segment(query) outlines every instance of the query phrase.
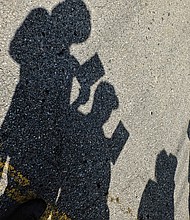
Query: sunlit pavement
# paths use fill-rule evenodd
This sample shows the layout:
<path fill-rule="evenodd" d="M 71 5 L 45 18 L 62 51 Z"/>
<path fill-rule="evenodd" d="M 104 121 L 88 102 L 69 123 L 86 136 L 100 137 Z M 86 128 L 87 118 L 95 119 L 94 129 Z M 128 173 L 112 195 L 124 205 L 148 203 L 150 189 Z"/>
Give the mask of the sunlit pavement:
<path fill-rule="evenodd" d="M 56 7 L 59 1 L 47 0 L 37 0 L 25 1 L 17 0 L 15 1 L 1 1 L 0 8 L 0 113 L 2 142 L 0 146 L 1 152 L 0 168 L 1 172 L 0 187 L 1 199 L 0 206 L 1 214 L 19 203 L 34 197 L 44 197 L 49 204 L 45 220 L 52 211 L 54 218 L 59 219 L 77 215 L 77 210 L 70 210 L 90 204 L 86 212 L 79 211 L 78 219 L 92 220 L 99 219 L 128 219 L 168 219 L 184 220 L 189 219 L 188 197 L 189 193 L 188 173 L 189 155 L 189 149 L 188 126 L 190 118 L 189 40 L 190 4 L 188 0 L 175 0 L 171 2 L 163 0 L 153 1 L 121 0 L 115 1 L 107 0 L 89 0 L 83 1 L 90 13 L 91 32 L 80 42 L 75 41 L 67 43 L 70 51 L 68 56 L 73 55 L 83 68 L 81 72 L 85 70 L 95 77 L 89 83 L 91 92 L 88 102 L 67 114 L 67 109 L 63 107 L 66 117 L 60 117 L 58 121 L 54 120 L 54 113 L 44 114 L 44 121 L 48 123 L 38 125 L 41 133 L 49 128 L 49 123 L 63 123 L 63 129 L 57 126 L 50 136 L 36 140 L 36 146 L 33 132 L 38 130 L 36 119 L 27 117 L 30 113 L 35 115 L 35 99 L 29 109 L 24 106 L 34 94 L 40 101 L 39 90 L 35 86 L 30 88 L 28 100 L 19 99 L 20 81 L 23 77 L 22 73 L 31 73 L 25 68 L 27 61 L 31 67 L 36 66 L 33 71 L 35 79 L 35 68 L 44 68 L 46 72 L 61 71 L 56 66 L 62 65 L 53 56 L 48 58 L 48 64 L 44 67 L 44 60 L 30 58 L 27 51 L 33 50 L 35 56 L 39 51 L 33 46 L 24 53 L 21 46 L 10 49 L 10 45 L 14 38 L 17 30 L 33 9 L 41 7 L 51 14 L 52 9 Z M 99 110 L 98 114 L 89 119 L 86 115 L 90 115 L 96 89 L 101 81 L 108 82 L 103 87 L 105 104 Z M 79 89 L 82 84 L 77 76 L 73 76 L 70 106 L 79 96 Z M 44 109 L 51 110 L 51 106 L 61 106 L 55 103 L 60 92 L 53 87 L 53 93 Z M 80 169 L 80 162 L 79 157 L 83 159 L 82 151 L 77 151 L 70 146 L 79 146 L 82 140 L 84 151 L 86 165 Z M 54 151 L 54 145 L 58 147 L 64 133 L 65 149 L 64 159 L 60 159 L 61 151 Z M 54 87 L 59 86 L 56 80 L 61 79 L 59 74 L 55 75 L 45 84 Z M 40 147 L 43 139 L 52 147 L 41 154 Z M 22 107 L 27 119 L 24 123 L 24 117 L 19 118 L 20 111 L 13 111 L 18 108 L 17 103 Z M 68 180 L 62 181 L 61 177 L 66 166 L 66 172 L 72 172 Z M 46 44 L 52 46 L 62 35 L 58 36 L 59 32 L 52 31 L 55 35 L 51 43 Z M 66 68 L 75 69 L 74 61 L 70 57 Z M 30 42 L 35 39 L 39 31 L 31 30 L 34 35 L 28 35 Z M 102 194 L 93 188 L 94 180 L 98 189 L 102 186 L 104 197 L 100 198 Z M 109 152 L 104 150 L 107 145 L 113 147 L 112 155 L 107 159 Z M 84 64 L 92 58 L 98 53 L 98 58 L 92 61 L 92 66 Z M 79 190 L 81 183 L 89 187 L 86 192 Z M 98 118 L 104 110 L 108 121 Z M 31 85 L 36 85 L 44 80 L 40 77 Z M 72 15 L 72 7 L 67 10 L 68 15 Z M 91 180 L 89 176 L 91 165 L 93 170 Z M 105 144 L 107 140 L 113 141 L 113 145 Z M 69 214 L 64 212 L 63 203 L 67 208 Z M 79 185 L 75 185 L 75 177 L 79 179 Z M 117 97 L 118 106 L 112 106 Z M 13 113 L 7 116 L 12 105 Z M 38 153 L 41 157 L 40 161 L 36 160 Z M 21 55 L 15 55 L 20 49 Z M 89 150 L 86 146 L 91 146 L 93 150 Z M 64 188 L 68 187 L 68 191 L 64 193 Z M 46 15 L 41 21 L 46 22 Z M 94 162 L 92 158 L 100 158 Z M 96 211 L 100 215 L 96 219 Z M 95 68 L 96 74 L 90 69 Z M 21 131 L 26 135 L 22 138 Z M 103 72 L 98 72 L 101 66 Z M 109 189 L 106 195 L 103 191 Z M 24 126 L 28 123 L 29 129 Z M 16 98 L 13 104 L 14 94 Z M 65 194 L 69 196 L 67 201 Z M 94 149 L 98 145 L 98 150 Z M 71 205 L 71 201 L 76 202 Z"/>

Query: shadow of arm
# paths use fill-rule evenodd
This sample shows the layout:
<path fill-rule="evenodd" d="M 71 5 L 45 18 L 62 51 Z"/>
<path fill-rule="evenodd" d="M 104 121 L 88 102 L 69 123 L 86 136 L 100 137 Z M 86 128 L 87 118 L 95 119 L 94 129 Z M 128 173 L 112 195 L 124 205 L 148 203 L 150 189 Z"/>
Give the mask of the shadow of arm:
<path fill-rule="evenodd" d="M 120 153 L 123 148 L 129 137 L 129 133 L 125 128 L 122 122 L 120 121 L 117 127 L 112 136 L 110 141 L 111 145 L 111 161 L 114 165 L 115 164 L 118 157 Z"/>

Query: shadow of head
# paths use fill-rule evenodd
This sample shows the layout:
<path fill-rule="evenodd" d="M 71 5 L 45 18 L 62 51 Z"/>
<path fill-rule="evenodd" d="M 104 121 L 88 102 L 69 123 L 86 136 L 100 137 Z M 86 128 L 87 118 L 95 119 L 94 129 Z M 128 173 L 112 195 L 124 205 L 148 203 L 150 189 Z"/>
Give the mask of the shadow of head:
<path fill-rule="evenodd" d="M 39 57 L 43 54 L 48 54 L 48 56 L 52 53 L 59 53 L 63 54 L 68 51 L 69 47 L 73 44 L 83 43 L 89 37 L 91 30 L 90 13 L 87 8 L 84 2 L 80 0 L 65 0 L 57 5 L 52 11 L 51 14 L 44 8 L 37 8 L 32 10 L 26 18 L 19 29 L 18 28 L 13 40 L 10 44 L 9 52 L 11 56 L 17 63 L 24 64 L 28 63 L 35 60 L 39 60 Z"/>
<path fill-rule="evenodd" d="M 56 30 L 56 38 L 62 40 L 60 39 L 64 40 L 65 45 L 69 46 L 74 43 L 77 44 L 83 42 L 89 37 L 91 29 L 90 16 L 90 14 L 86 6 L 83 1 L 79 0 L 67 0 L 63 2 L 58 4 L 52 11 L 51 18 L 54 31 Z"/>
<path fill-rule="evenodd" d="M 96 118 L 96 122 L 101 126 L 108 120 L 113 110 L 117 109 L 119 105 L 119 101 L 116 95 L 114 87 L 109 83 L 105 82 L 101 82 L 98 86 L 95 92 L 94 96 L 94 100 L 92 108 L 90 115 L 95 118 Z"/>

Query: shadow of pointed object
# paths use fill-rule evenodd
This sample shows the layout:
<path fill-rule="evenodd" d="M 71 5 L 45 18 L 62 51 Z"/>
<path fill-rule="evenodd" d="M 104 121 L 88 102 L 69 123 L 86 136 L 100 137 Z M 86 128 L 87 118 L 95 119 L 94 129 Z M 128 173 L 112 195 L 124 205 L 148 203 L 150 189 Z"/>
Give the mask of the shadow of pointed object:
<path fill-rule="evenodd" d="M 154 181 L 150 179 L 146 185 L 145 189 L 142 195 L 139 208 L 138 211 L 138 220 L 162 220 L 160 219 L 169 220 L 174 220 L 174 195 L 175 183 L 174 181 L 175 173 L 177 165 L 177 159 L 174 155 L 170 154 L 168 156 L 166 152 L 167 151 L 163 150 L 157 155 L 155 171 L 155 177 L 156 181 Z"/>

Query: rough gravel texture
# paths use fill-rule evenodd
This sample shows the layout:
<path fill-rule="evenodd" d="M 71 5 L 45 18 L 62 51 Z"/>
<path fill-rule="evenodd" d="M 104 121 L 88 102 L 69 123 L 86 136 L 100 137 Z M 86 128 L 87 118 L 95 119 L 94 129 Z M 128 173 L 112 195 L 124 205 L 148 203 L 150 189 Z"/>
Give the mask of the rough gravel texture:
<path fill-rule="evenodd" d="M 138 0 L 101 0 L 97 1 L 93 0 L 67 0 L 62 3 L 53 0 L 9 1 L 1 0 L 0 5 L 0 119 L 1 125 L 0 166 L 1 172 L 7 155 L 11 156 L 8 176 L 8 186 L 5 192 L 0 198 L 0 216 L 7 210 L 14 208 L 18 203 L 33 197 L 41 197 L 61 212 L 65 212 L 71 219 L 82 220 L 110 219 L 151 220 L 189 220 L 189 187 L 188 178 L 189 154 L 190 86 L 189 59 L 190 19 L 190 2 L 186 0 L 164 1 Z M 61 194 L 56 204 L 57 193 L 61 187 Z"/>

